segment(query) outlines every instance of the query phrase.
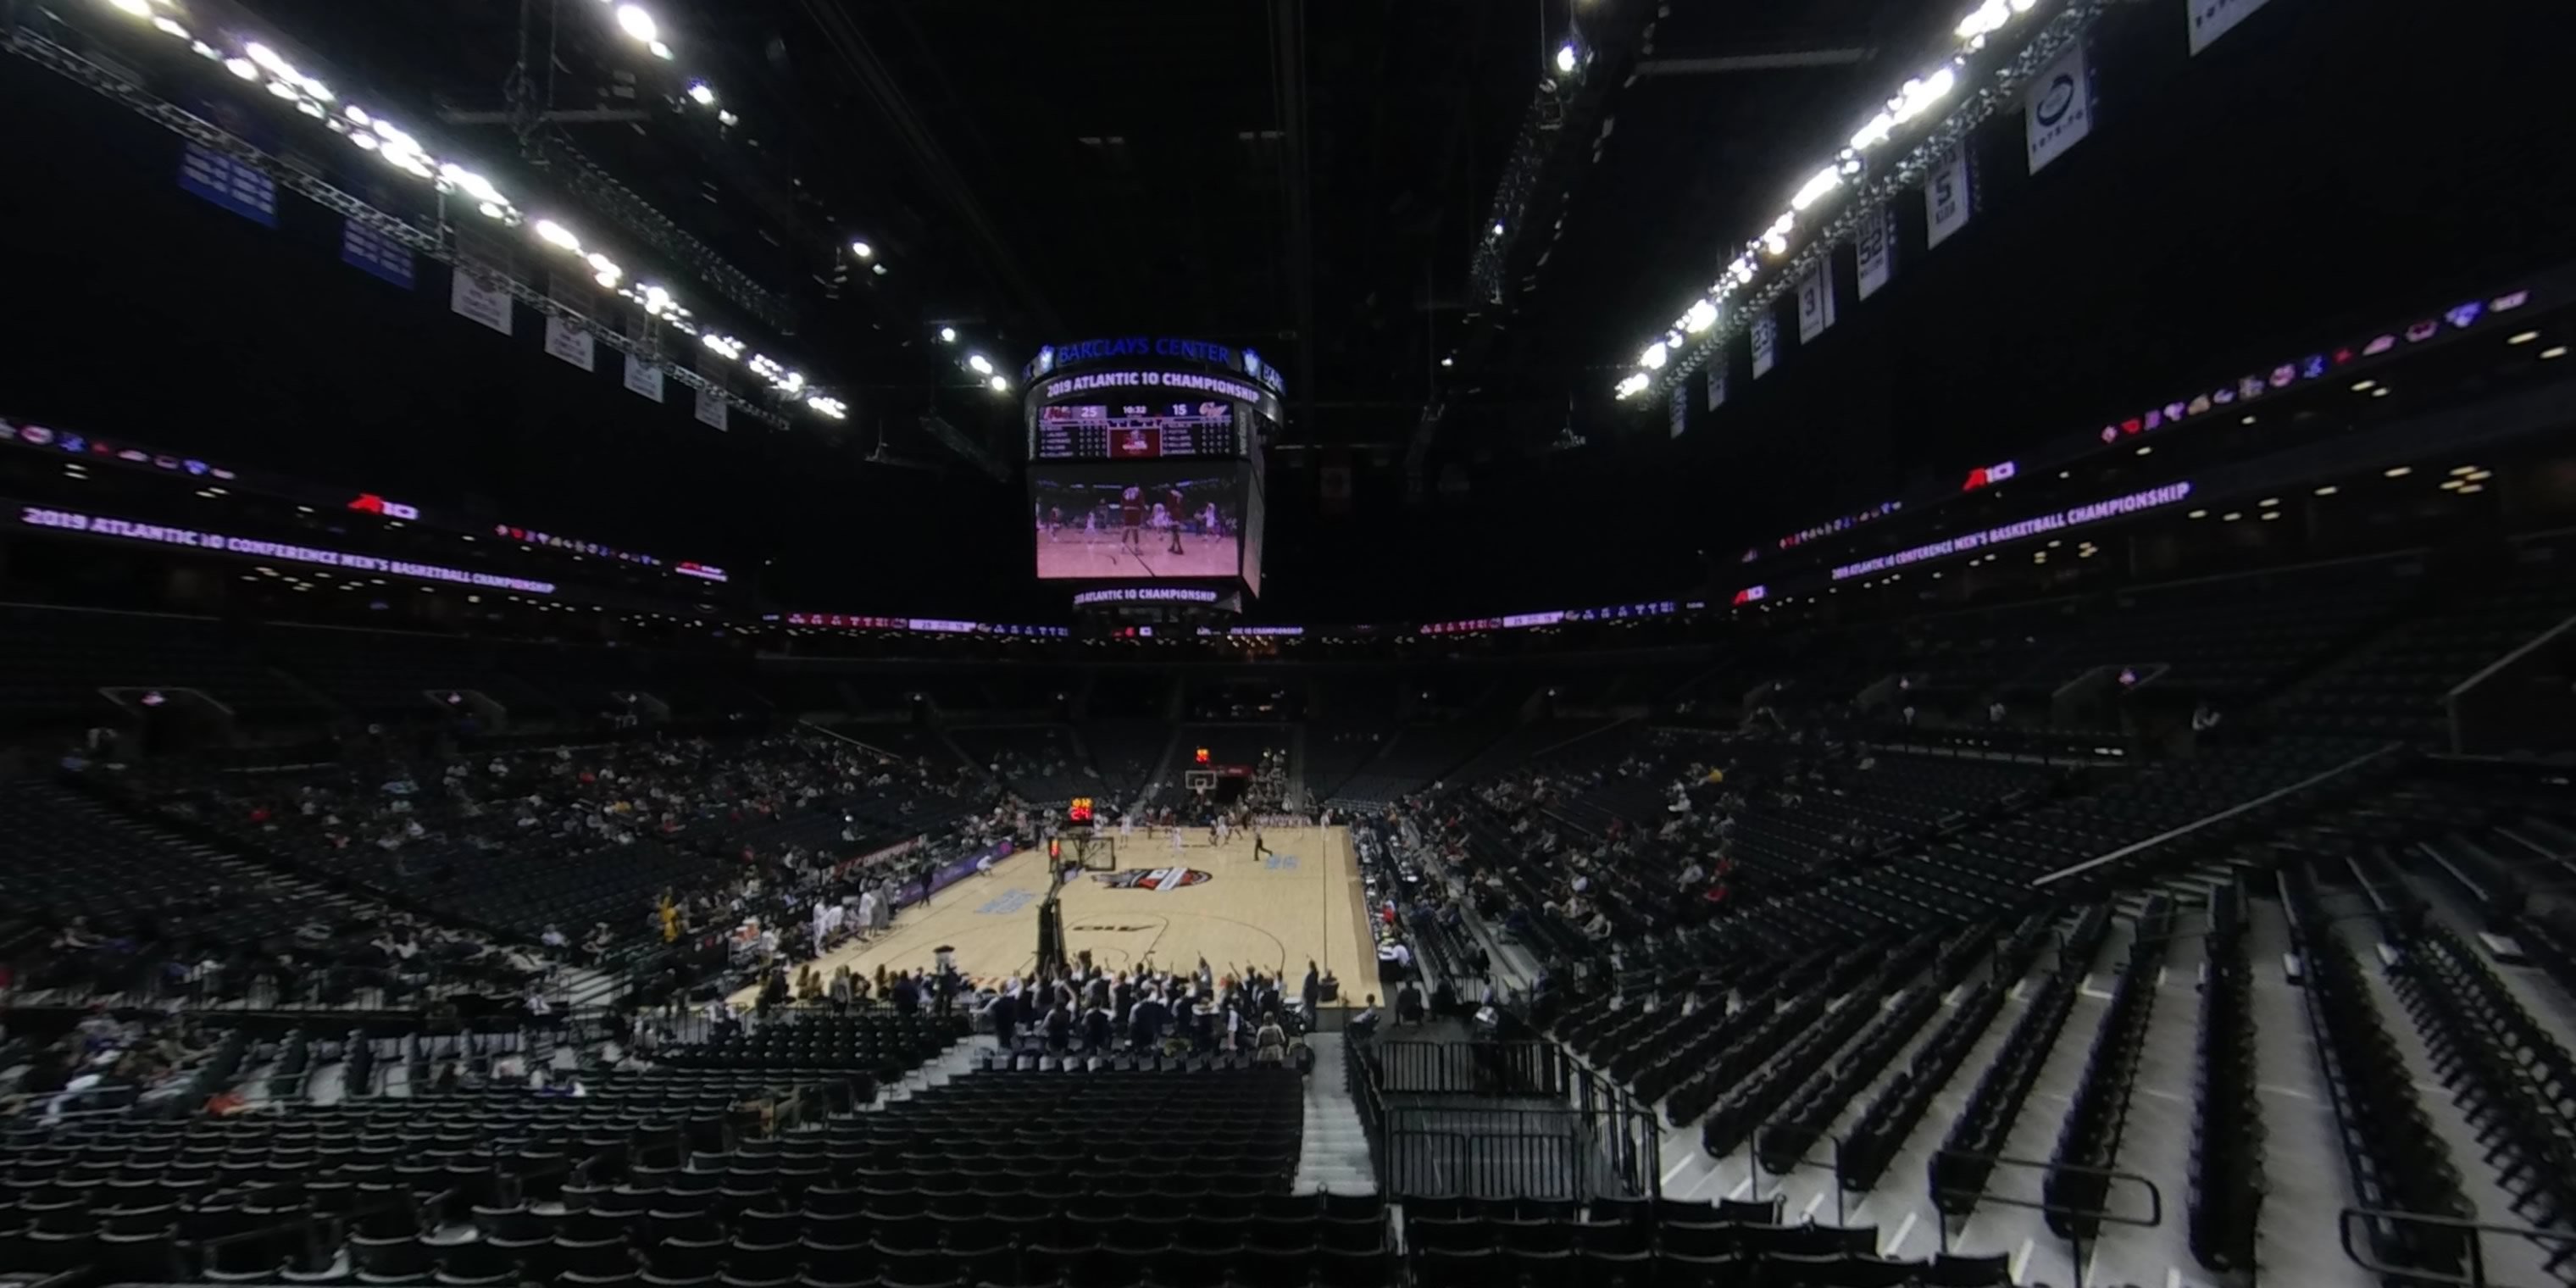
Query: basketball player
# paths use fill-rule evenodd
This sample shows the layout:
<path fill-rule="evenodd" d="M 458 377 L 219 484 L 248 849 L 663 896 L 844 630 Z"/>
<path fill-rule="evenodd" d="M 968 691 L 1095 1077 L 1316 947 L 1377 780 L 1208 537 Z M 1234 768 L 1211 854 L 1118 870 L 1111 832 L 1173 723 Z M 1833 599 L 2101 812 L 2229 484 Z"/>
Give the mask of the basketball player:
<path fill-rule="evenodd" d="M 1185 501 L 1181 492 L 1176 486 L 1167 490 L 1168 513 L 1171 517 L 1169 533 L 1170 539 L 1168 553 L 1177 556 L 1184 554 L 1180 533 L 1181 524 L 1180 518 L 1186 512 Z M 1165 509 L 1164 505 L 1158 505 L 1157 510 Z"/>
<path fill-rule="evenodd" d="M 1256 821 L 1251 828 L 1251 832 L 1253 847 L 1252 854 L 1253 860 L 1258 861 L 1268 856 L 1271 852 L 1267 850 L 1261 829 Z"/>
<path fill-rule="evenodd" d="M 1185 844 L 1182 829 L 1175 821 L 1173 826 L 1169 829 L 1170 849 L 1176 858 L 1182 853 Z"/>
<path fill-rule="evenodd" d="M 1229 823 L 1225 815 L 1220 813 L 1215 818 L 1212 830 L 1214 843 L 1220 847 L 1228 841 L 1230 829 Z"/>
<path fill-rule="evenodd" d="M 1209 502 L 1204 506 L 1200 516 L 1199 525 L 1200 534 L 1212 539 L 1221 535 L 1221 525 L 1214 502 Z"/>
<path fill-rule="evenodd" d="M 1046 529 L 1049 542 L 1058 541 L 1065 522 L 1061 506 L 1050 507 Z"/>
<path fill-rule="evenodd" d="M 1141 487 L 1129 486 L 1123 490 L 1120 500 L 1122 532 L 1121 540 L 1122 548 L 1142 554 L 1140 529 L 1144 521 L 1145 509 Z"/>

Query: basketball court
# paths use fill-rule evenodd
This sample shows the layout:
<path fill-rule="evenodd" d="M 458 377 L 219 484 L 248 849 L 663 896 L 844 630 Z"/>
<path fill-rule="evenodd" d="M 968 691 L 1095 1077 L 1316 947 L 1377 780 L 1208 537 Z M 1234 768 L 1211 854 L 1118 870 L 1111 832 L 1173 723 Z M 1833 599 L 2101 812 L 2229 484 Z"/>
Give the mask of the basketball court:
<path fill-rule="evenodd" d="M 1108 578 L 1229 578 L 1239 575 L 1240 541 L 1236 535 L 1209 536 L 1184 533 L 1182 540 L 1183 554 L 1170 554 L 1170 533 L 1149 528 L 1140 530 L 1137 548 L 1123 544 L 1121 530 L 1111 529 L 1085 533 L 1076 527 L 1037 534 L 1037 576 L 1041 579 Z"/>
<path fill-rule="evenodd" d="M 1075 872 L 1061 890 L 1060 905 L 1069 956 L 1087 952 L 1113 973 L 1143 966 L 1188 971 L 1203 957 L 1219 975 L 1253 968 L 1297 982 L 1310 958 L 1342 981 L 1344 1002 L 1377 992 L 1375 948 L 1367 927 L 1364 890 L 1344 827 L 1264 829 L 1267 856 L 1255 860 L 1249 835 L 1235 833 L 1222 845 L 1211 845 L 1206 829 L 1182 829 L 1183 849 L 1173 852 L 1167 832 L 1115 838 L 1115 869 Z M 1034 970 L 1040 910 L 1051 880 L 1042 848 L 1003 859 L 988 875 L 967 878 L 899 916 L 887 935 L 845 945 L 813 963 L 826 974 L 844 964 L 858 974 L 932 967 L 936 948 L 951 946 L 960 971 L 977 980 Z M 733 1000 L 749 1005 L 757 990 L 745 989 Z"/>

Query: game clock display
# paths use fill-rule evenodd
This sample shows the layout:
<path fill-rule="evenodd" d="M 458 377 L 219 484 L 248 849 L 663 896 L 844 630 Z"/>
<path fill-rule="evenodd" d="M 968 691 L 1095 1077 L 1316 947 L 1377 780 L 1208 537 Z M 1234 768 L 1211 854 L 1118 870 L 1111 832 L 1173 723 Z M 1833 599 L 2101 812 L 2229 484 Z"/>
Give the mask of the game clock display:
<path fill-rule="evenodd" d="M 1040 461 L 1104 461 L 1241 458 L 1245 453 L 1235 407 L 1222 401 L 1054 405 L 1039 408 L 1032 436 L 1032 459 Z"/>

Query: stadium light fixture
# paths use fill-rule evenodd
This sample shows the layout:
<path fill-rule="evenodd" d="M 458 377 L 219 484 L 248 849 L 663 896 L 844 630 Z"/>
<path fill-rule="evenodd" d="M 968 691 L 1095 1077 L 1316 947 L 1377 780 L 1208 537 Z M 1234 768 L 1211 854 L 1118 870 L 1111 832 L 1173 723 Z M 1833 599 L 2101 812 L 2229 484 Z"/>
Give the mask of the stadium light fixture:
<path fill-rule="evenodd" d="M 717 113 L 717 118 L 720 125 L 729 128 L 738 124 L 740 119 L 738 115 L 729 110 L 719 109 Z"/>
<path fill-rule="evenodd" d="M 1766 230 L 1750 239 L 1706 293 L 1705 302 L 1721 306 L 1751 285 L 1764 260 L 1786 257 L 1799 215 L 1862 172 L 1864 155 L 1890 141 L 1898 130 L 1950 96 L 1960 85 L 1967 56 L 1984 48 L 1988 38 L 2038 7 L 2038 0 L 1983 0 L 1953 28 L 1958 46 L 1932 70 L 1909 79 L 1849 137 L 1848 145 L 1800 188 L 1790 205 Z M 1625 400 L 1652 386 L 1653 376 L 1640 380 L 1634 373 L 1617 383 L 1617 396 Z"/>
<path fill-rule="evenodd" d="M 151 11 L 148 0 L 109 0 L 114 7 L 134 17 L 150 17 Z"/>
<path fill-rule="evenodd" d="M 993 374 L 994 368 L 990 361 L 983 354 L 970 354 L 966 360 L 966 365 L 980 376 L 988 376 Z"/>
<path fill-rule="evenodd" d="M 259 73 L 259 67 L 248 59 L 237 56 L 224 60 L 224 67 L 237 77 L 244 80 L 257 80 Z"/>
<path fill-rule="evenodd" d="M 2539 332 L 2535 330 L 2527 330 L 2510 335 L 2505 342 L 2510 346 L 2517 346 L 2533 342 L 2539 338 Z"/>
<path fill-rule="evenodd" d="M 1452 368 L 1455 364 L 1454 356 L 1443 356 L 1439 361 L 1439 365 L 1443 368 Z"/>
<path fill-rule="evenodd" d="M 1559 47 L 1555 54 L 1555 66 L 1560 74 L 1571 75 L 1580 64 L 1580 52 L 1575 44 L 1569 41 Z"/>
<path fill-rule="evenodd" d="M 2541 351 L 2537 356 L 2542 360 L 2553 360 L 2565 356 L 2568 351 L 2568 346 L 2560 345 Z"/>
<path fill-rule="evenodd" d="M 539 219 L 532 227 L 541 240 L 563 249 L 579 252 L 580 242 L 577 236 L 561 224 L 551 219 Z"/>
<path fill-rule="evenodd" d="M 1011 387 L 1007 378 L 999 374 L 994 374 L 988 380 L 989 387 L 997 393 L 1007 393 Z"/>
<path fill-rule="evenodd" d="M 2313 494 L 2318 497 L 2326 497 L 2338 494 L 2339 488 L 2334 485 L 2324 485 L 2314 489 Z"/>
<path fill-rule="evenodd" d="M 640 42 L 652 42 L 658 39 L 658 24 L 651 14 L 640 5 L 630 3 L 621 5 L 614 11 L 618 25 L 627 35 Z"/>
<path fill-rule="evenodd" d="M 690 99 L 702 106 L 712 106 L 716 100 L 716 95 L 712 88 L 703 80 L 692 80 L 685 91 Z"/>
<path fill-rule="evenodd" d="M 2383 472 L 2383 476 L 2390 479 L 2404 478 L 2413 472 L 2413 467 L 2402 465 L 2388 468 Z"/>
<path fill-rule="evenodd" d="M 1490 235 L 1498 237 L 1502 235 L 1506 230 L 1506 225 L 1500 221 L 1496 221 L 1490 228 Z"/>
<path fill-rule="evenodd" d="M 940 342 L 952 344 L 956 342 L 959 334 L 953 326 L 943 326 L 938 329 L 937 335 Z"/>
<path fill-rule="evenodd" d="M 648 43 L 648 50 L 655 58 L 667 61 L 674 59 L 675 54 L 671 47 L 662 41 L 655 40 Z"/>
<path fill-rule="evenodd" d="M 855 257 L 861 260 L 868 260 L 874 257 L 875 251 L 872 245 L 864 240 L 853 240 L 850 244 L 851 251 Z"/>

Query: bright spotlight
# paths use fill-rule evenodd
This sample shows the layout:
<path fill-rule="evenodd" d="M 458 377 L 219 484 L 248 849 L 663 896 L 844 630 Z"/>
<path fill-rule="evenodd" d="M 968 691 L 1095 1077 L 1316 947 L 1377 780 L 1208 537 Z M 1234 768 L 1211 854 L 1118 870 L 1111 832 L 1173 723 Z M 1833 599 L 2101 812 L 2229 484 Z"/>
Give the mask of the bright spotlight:
<path fill-rule="evenodd" d="M 235 57 L 225 60 L 224 65 L 227 69 L 239 78 L 248 81 L 257 79 L 259 75 L 259 67 L 247 58 Z"/>
<path fill-rule="evenodd" d="M 873 258 L 875 251 L 871 244 L 864 240 L 855 240 L 850 243 L 851 252 L 858 258 L 864 260 Z"/>
<path fill-rule="evenodd" d="M 243 48 L 244 53 L 257 65 L 283 78 L 297 79 L 298 75 L 288 61 L 262 43 L 254 41 L 246 44 Z"/>
<path fill-rule="evenodd" d="M 1569 42 L 1560 47 L 1555 53 L 1555 64 L 1558 71 L 1564 74 L 1571 74 L 1579 64 L 1580 56 L 1578 49 L 1573 43 Z"/>
<path fill-rule="evenodd" d="M 1007 393 L 1010 387 L 1009 383 L 1005 377 L 997 374 L 990 377 L 988 384 L 996 393 Z"/>
<path fill-rule="evenodd" d="M 560 224 L 550 219 L 539 219 L 534 226 L 534 230 L 541 239 L 563 249 L 578 251 L 580 246 L 577 236 Z"/>
<path fill-rule="evenodd" d="M 1505 225 L 1502 221 L 1496 221 L 1491 227 L 1490 231 L 1493 236 L 1502 236 L 1506 230 Z"/>
<path fill-rule="evenodd" d="M 137 17 L 147 17 L 151 14 L 147 0 L 109 0 L 114 7 L 130 15 Z"/>
<path fill-rule="evenodd" d="M 667 61 L 673 59 L 675 55 L 671 47 L 662 41 L 655 40 L 648 43 L 648 50 L 655 58 Z"/>
<path fill-rule="evenodd" d="M 1449 368 L 1454 366 L 1454 357 L 1449 357 L 1445 356 L 1440 359 L 1439 365 L 1444 368 Z"/>
<path fill-rule="evenodd" d="M 950 326 L 941 326 L 937 332 L 938 338 L 942 343 L 953 343 L 958 339 L 958 334 L 955 328 Z"/>
<path fill-rule="evenodd" d="M 989 375 L 993 373 L 993 366 L 987 358 L 980 354 L 970 354 L 967 360 L 968 367 L 979 375 Z"/>
<path fill-rule="evenodd" d="M 616 10 L 616 17 L 620 28 L 631 37 L 642 42 L 653 42 L 658 37 L 658 27 L 653 17 L 638 4 L 623 4 Z"/>
<path fill-rule="evenodd" d="M 687 93 L 692 100 L 701 105 L 711 105 L 715 102 L 716 96 L 712 88 L 703 81 L 694 81 L 688 86 Z"/>

